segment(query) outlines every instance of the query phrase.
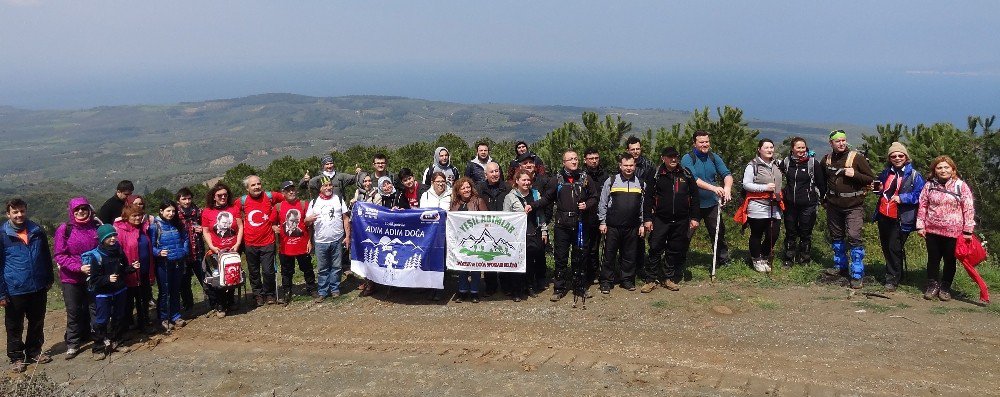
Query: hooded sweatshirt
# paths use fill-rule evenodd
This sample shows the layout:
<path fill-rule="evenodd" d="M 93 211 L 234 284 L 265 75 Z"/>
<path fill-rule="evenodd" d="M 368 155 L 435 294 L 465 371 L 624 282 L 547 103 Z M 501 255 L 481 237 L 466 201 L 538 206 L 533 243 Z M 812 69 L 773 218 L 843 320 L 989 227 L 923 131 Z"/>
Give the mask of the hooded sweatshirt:
<path fill-rule="evenodd" d="M 91 212 L 91 217 L 81 223 L 75 220 L 73 209 L 83 205 L 91 206 L 85 197 L 77 197 L 70 200 L 68 206 L 68 221 L 58 226 L 54 234 L 54 260 L 58 267 L 61 282 L 67 284 L 85 284 L 87 276 L 81 270 L 82 263 L 81 258 L 82 254 L 98 246 L 96 229 L 101 222 L 95 218 L 93 208 Z"/>
<path fill-rule="evenodd" d="M 438 161 L 439 155 L 441 151 L 447 151 L 448 149 L 444 147 L 437 147 L 434 152 L 434 153 L 431 165 L 425 169 L 423 176 L 423 183 L 426 187 L 431 185 L 431 179 L 434 172 L 442 172 L 445 176 L 448 182 L 449 187 L 457 180 L 460 174 L 457 168 L 451 164 L 451 156 L 446 164 L 442 164 Z"/>

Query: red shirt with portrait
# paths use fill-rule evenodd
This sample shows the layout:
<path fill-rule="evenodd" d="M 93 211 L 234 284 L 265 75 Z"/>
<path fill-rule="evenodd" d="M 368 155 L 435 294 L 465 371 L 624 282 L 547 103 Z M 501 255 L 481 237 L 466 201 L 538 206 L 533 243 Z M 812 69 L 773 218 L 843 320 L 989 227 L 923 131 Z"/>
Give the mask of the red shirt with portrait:
<path fill-rule="evenodd" d="M 240 209 L 238 203 L 224 209 L 207 208 L 202 211 L 201 224 L 208 232 L 213 246 L 221 250 L 233 248 L 236 244 L 237 236 L 240 225 L 239 220 Z"/>

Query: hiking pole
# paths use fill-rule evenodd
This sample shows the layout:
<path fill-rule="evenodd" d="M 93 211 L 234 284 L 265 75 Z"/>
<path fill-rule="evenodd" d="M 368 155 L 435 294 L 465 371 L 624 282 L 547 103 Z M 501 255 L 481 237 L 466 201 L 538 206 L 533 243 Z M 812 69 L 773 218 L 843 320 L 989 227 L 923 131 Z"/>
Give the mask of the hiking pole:
<path fill-rule="evenodd" d="M 718 244 L 721 221 L 722 203 L 720 202 L 717 208 L 716 222 L 715 229 L 713 245 L 713 252 L 712 265 L 710 277 L 710 282 L 715 282 L 716 278 L 716 270 L 718 254 Z"/>

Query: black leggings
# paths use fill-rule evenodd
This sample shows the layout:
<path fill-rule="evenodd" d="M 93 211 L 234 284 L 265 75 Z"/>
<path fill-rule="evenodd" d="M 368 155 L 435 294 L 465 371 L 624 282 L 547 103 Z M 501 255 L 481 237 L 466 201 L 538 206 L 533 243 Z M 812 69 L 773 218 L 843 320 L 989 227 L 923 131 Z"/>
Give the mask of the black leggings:
<path fill-rule="evenodd" d="M 764 218 L 760 219 L 754 218 L 747 219 L 751 232 L 749 240 L 749 248 L 751 259 L 770 258 L 774 245 L 780 233 L 780 220 L 772 218 Z"/>
<path fill-rule="evenodd" d="M 950 289 L 956 272 L 956 265 L 955 250 L 957 239 L 929 233 L 926 236 L 926 242 L 928 257 L 927 270 L 927 279 L 931 281 L 939 279 L 939 264 L 943 258 L 944 264 L 944 269 L 943 274 L 940 278 L 942 288 L 947 290 Z"/>

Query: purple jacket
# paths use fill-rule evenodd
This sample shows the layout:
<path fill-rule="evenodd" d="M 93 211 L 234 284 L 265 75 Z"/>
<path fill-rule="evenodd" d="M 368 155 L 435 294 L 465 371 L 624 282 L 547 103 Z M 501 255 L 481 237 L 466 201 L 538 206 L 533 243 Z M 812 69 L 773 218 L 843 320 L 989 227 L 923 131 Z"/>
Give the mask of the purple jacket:
<path fill-rule="evenodd" d="M 87 276 L 80 269 L 82 265 L 81 254 L 98 247 L 97 234 L 97 226 L 101 223 L 94 216 L 93 210 L 91 210 L 91 217 L 88 221 L 80 222 L 75 221 L 73 209 L 82 205 L 91 206 L 85 197 L 77 197 L 69 200 L 68 213 L 68 221 L 58 226 L 53 236 L 54 240 L 54 259 L 59 269 L 61 283 L 76 284 L 85 284 Z M 66 232 L 67 225 L 72 225 L 68 233 Z"/>

